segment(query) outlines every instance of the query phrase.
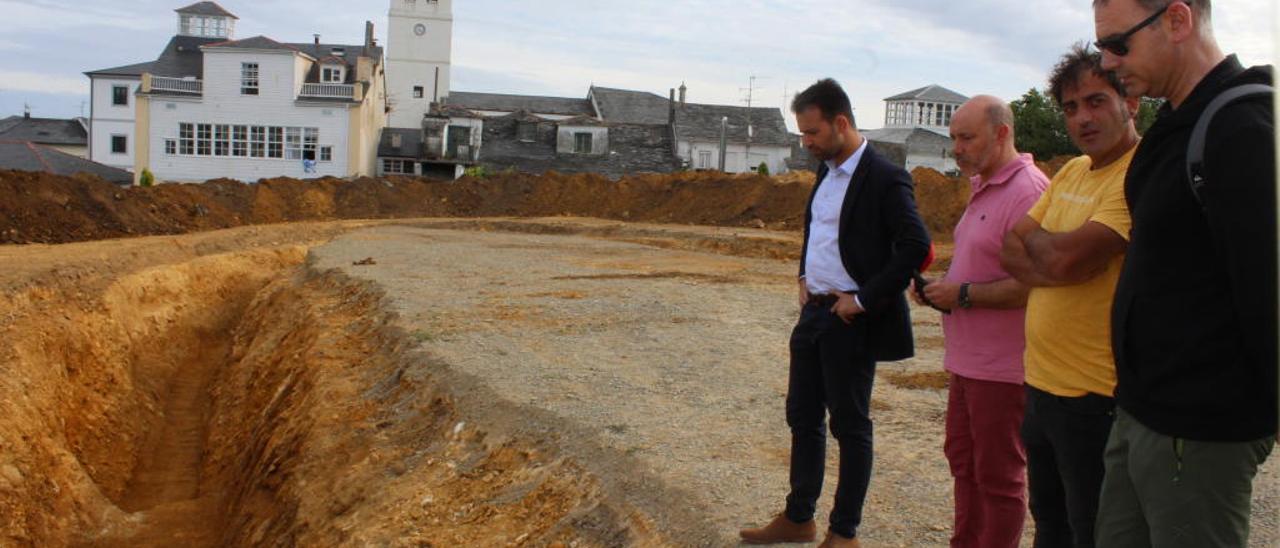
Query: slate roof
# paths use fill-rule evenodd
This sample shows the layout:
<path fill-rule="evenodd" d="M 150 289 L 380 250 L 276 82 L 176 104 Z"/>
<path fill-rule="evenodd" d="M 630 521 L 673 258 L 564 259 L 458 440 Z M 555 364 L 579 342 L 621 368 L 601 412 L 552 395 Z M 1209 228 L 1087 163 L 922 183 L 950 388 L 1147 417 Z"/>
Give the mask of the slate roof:
<path fill-rule="evenodd" d="M 722 118 L 728 117 L 727 139 L 730 143 L 739 144 L 747 143 L 748 137 L 748 113 L 752 129 L 751 143 L 772 146 L 790 146 L 791 141 L 784 118 L 779 108 L 754 107 L 749 109 L 745 107 L 688 103 L 676 106 L 676 135 L 681 140 L 690 140 L 708 142 L 718 142 L 720 138 L 720 128 Z"/>
<path fill-rule="evenodd" d="M 147 62 L 139 63 L 87 72 L 85 74 L 91 76 L 97 75 L 106 76 L 127 76 L 140 77 L 142 73 L 150 71 L 155 62 L 149 61 Z"/>
<path fill-rule="evenodd" d="M 193 77 L 198 79 L 202 77 L 203 57 L 200 47 L 226 41 L 220 38 L 181 36 L 173 36 L 158 58 L 154 61 L 94 71 L 86 72 L 88 76 L 137 76 L 147 71 L 157 76 L 180 78 Z"/>
<path fill-rule="evenodd" d="M 0 140 L 0 168 L 18 170 L 44 172 L 68 176 L 83 172 L 98 176 L 110 182 L 121 184 L 132 184 L 133 176 L 130 172 L 91 161 L 44 146 L 27 141 L 9 140 Z"/>
<path fill-rule="evenodd" d="M 861 133 L 868 139 L 874 142 L 901 144 L 906 144 L 910 138 L 918 132 L 924 132 L 950 139 L 949 135 L 943 133 L 942 130 L 928 127 L 913 127 L 909 128 L 889 128 L 862 130 Z"/>
<path fill-rule="evenodd" d="M 589 94 L 599 109 L 600 117 L 608 122 L 632 124 L 643 124 L 664 125 L 669 122 L 669 98 L 646 92 L 592 86 Z"/>
<path fill-rule="evenodd" d="M 383 54 L 383 48 L 376 46 L 368 48 L 362 45 L 332 44 L 316 44 L 312 42 L 305 43 L 284 43 L 283 45 L 317 59 L 322 59 L 333 56 L 333 49 L 338 48 L 342 49 L 346 52 L 342 58 L 344 63 L 351 64 L 350 59 L 361 56 L 369 57 L 377 61 L 381 61 Z"/>
<path fill-rule="evenodd" d="M 949 89 L 934 84 L 899 94 L 885 99 L 885 101 L 916 100 L 960 104 L 966 102 L 969 98 Z"/>
<path fill-rule="evenodd" d="M 240 19 L 222 7 L 215 2 L 209 1 L 201 1 L 185 7 L 174 10 L 176 13 L 185 14 L 211 16 L 221 16 L 230 17 L 234 19 Z"/>
<path fill-rule="evenodd" d="M 422 130 L 414 128 L 388 128 L 382 130 L 378 148 L 377 157 L 399 158 L 418 158 L 423 150 L 422 135 Z M 397 147 L 393 146 L 393 135 L 399 135 L 401 139 L 401 146 Z"/>
<path fill-rule="evenodd" d="M 88 138 L 85 126 L 80 120 L 72 119 L 28 118 L 24 116 L 11 116 L 0 121 L 0 139 L 6 140 L 29 141 L 44 145 L 58 145 L 87 146 Z"/>
<path fill-rule="evenodd" d="M 598 127 L 607 125 L 606 122 L 601 121 L 591 116 L 587 116 L 583 115 L 557 121 L 556 123 L 560 126 Z"/>
<path fill-rule="evenodd" d="M 261 35 L 238 40 L 227 41 L 223 41 L 203 46 L 204 49 L 223 48 L 234 48 L 260 50 L 281 50 L 293 52 L 298 52 L 298 49 L 290 45 L 278 42 L 265 36 Z"/>
<path fill-rule="evenodd" d="M 572 116 L 583 115 L 594 116 L 595 112 L 589 100 L 568 98 L 467 92 L 450 92 L 446 99 L 447 104 L 464 108 L 474 111 L 501 111 L 512 112 L 523 110 L 538 114 L 546 114 Z"/>

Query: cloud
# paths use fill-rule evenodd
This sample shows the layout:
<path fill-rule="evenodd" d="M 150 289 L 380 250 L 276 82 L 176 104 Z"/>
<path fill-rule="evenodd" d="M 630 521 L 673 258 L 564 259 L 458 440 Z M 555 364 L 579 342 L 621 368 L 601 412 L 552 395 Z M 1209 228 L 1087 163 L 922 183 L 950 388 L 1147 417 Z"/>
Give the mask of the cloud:
<path fill-rule="evenodd" d="M 69 95 L 84 95 L 88 93 L 89 87 L 89 80 L 84 77 L 70 77 L 65 75 L 8 70 L 0 69 L 0 91 L 12 91 L 45 93 Z"/>

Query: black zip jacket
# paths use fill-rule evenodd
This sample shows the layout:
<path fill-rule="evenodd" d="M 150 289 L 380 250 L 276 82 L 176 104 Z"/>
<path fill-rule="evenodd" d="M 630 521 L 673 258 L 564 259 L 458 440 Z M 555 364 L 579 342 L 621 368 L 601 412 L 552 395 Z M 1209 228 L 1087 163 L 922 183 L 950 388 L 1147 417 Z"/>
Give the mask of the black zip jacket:
<path fill-rule="evenodd" d="M 1205 153 L 1203 208 L 1196 202 L 1185 174 L 1186 151 L 1193 127 L 1208 103 L 1224 89 L 1246 83 L 1272 83 L 1271 67 L 1244 69 L 1233 55 L 1218 65 L 1198 84 L 1180 108 L 1174 110 L 1166 103 L 1139 145 L 1126 177 L 1125 191 L 1134 224 L 1114 303 L 1112 323 L 1118 382 L 1116 403 L 1148 428 L 1169 436 L 1203 441 L 1248 441 L 1277 434 L 1277 238 L 1275 133 L 1270 99 L 1241 100 L 1219 111 L 1209 128 Z"/>

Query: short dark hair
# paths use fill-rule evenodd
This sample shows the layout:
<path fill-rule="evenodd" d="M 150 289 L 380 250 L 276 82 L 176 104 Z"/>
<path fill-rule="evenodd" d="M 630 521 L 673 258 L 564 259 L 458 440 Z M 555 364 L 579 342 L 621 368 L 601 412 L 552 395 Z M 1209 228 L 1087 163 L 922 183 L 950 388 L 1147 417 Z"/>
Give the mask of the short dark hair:
<path fill-rule="evenodd" d="M 1202 19 L 1211 21 L 1211 0 L 1135 0 L 1138 4 L 1149 11 L 1154 12 L 1171 4 L 1175 1 L 1180 1 L 1189 5 L 1194 12 Z M 1093 0 L 1093 8 L 1107 5 L 1111 0 Z"/>
<path fill-rule="evenodd" d="M 1077 42 L 1072 47 L 1069 52 L 1064 55 L 1053 69 L 1049 79 L 1050 93 L 1057 103 L 1061 106 L 1063 93 L 1078 86 L 1082 77 L 1087 71 L 1107 82 L 1122 97 L 1126 96 L 1124 86 L 1114 72 L 1102 69 L 1102 56 L 1100 52 L 1092 49 L 1084 42 Z"/>
<path fill-rule="evenodd" d="M 813 107 L 818 108 L 822 114 L 824 119 L 828 121 L 834 120 L 837 115 L 844 115 L 854 128 L 856 125 L 851 104 L 848 96 L 843 89 L 834 79 L 826 78 L 817 82 L 794 97 L 791 107 L 792 113 L 799 114 Z"/>

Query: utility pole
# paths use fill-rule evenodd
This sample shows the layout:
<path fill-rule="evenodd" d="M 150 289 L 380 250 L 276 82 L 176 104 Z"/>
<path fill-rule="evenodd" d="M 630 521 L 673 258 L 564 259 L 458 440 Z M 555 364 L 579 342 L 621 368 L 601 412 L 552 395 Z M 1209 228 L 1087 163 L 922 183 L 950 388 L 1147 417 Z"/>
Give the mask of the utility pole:
<path fill-rule="evenodd" d="M 745 100 L 747 107 L 746 113 L 747 131 L 746 143 L 744 155 L 744 167 L 749 171 L 752 167 L 752 162 L 750 157 L 750 153 L 754 135 L 754 129 L 752 119 L 752 111 L 754 96 L 754 92 L 756 80 L 764 78 L 752 74 L 749 78 L 749 87 L 739 91 L 746 91 L 747 95 Z"/>
<path fill-rule="evenodd" d="M 722 118 L 721 122 L 720 139 L 719 164 L 719 171 L 724 172 L 726 167 L 727 139 L 727 132 L 728 116 Z"/>

